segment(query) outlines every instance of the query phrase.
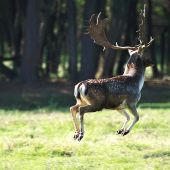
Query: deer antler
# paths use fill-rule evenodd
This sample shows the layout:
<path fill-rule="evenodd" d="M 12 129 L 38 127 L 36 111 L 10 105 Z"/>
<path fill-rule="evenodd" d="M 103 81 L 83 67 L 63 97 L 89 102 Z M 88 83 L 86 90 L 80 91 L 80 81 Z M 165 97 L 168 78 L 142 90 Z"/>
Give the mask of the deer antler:
<path fill-rule="evenodd" d="M 142 9 L 140 15 L 139 13 L 142 22 L 139 26 L 139 30 L 135 32 L 139 32 L 139 38 L 138 38 L 140 42 L 139 46 L 138 47 L 138 53 L 140 53 L 144 49 L 150 46 L 152 43 L 154 39 L 151 37 L 150 36 L 150 40 L 147 44 L 146 34 L 145 27 L 145 10 L 146 4 L 144 4 L 144 8 L 143 12 Z"/>
<path fill-rule="evenodd" d="M 108 21 L 108 19 L 106 18 L 102 20 L 100 19 L 101 11 L 98 15 L 97 20 L 97 24 L 94 24 L 94 17 L 95 15 L 93 14 L 88 22 L 90 26 L 84 26 L 86 27 L 88 32 L 84 34 L 90 35 L 91 37 L 94 41 L 94 43 L 98 44 L 104 47 L 103 50 L 105 50 L 108 48 L 116 49 L 121 50 L 127 50 L 129 49 L 135 51 L 133 50 L 138 50 L 138 53 L 143 53 L 143 50 L 151 45 L 154 39 L 151 37 L 150 36 L 150 41 L 147 43 L 145 27 L 145 8 L 146 4 L 144 4 L 144 8 L 143 12 L 141 9 L 140 17 L 142 22 L 139 26 L 139 30 L 136 32 L 139 32 L 139 38 L 140 44 L 135 47 L 125 46 L 126 47 L 118 46 L 117 41 L 115 46 L 111 44 L 110 44 L 105 35 L 105 31 L 104 30 Z"/>
<path fill-rule="evenodd" d="M 95 15 L 93 14 L 88 22 L 90 26 L 84 26 L 86 27 L 88 32 L 84 34 L 90 35 L 91 37 L 94 41 L 94 43 L 98 44 L 104 47 L 103 50 L 103 51 L 107 49 L 108 48 L 116 49 L 121 50 L 129 50 L 127 49 L 133 50 L 137 50 L 137 48 L 135 47 L 131 47 L 127 46 L 123 47 L 119 46 L 118 45 L 116 42 L 116 46 L 115 46 L 111 44 L 110 44 L 105 35 L 105 31 L 104 30 L 108 21 L 108 19 L 106 18 L 102 20 L 100 19 L 101 11 L 98 15 L 97 20 L 97 24 L 94 24 L 94 17 Z"/>

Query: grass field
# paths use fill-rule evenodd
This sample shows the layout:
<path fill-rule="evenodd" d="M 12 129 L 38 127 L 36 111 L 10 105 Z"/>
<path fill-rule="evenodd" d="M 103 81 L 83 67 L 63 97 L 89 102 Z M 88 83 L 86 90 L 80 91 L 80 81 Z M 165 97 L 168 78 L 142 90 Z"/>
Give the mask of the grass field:
<path fill-rule="evenodd" d="M 116 131 L 121 128 L 124 122 L 124 118 L 115 111 L 107 110 L 100 112 L 85 114 L 85 135 L 81 142 L 73 141 L 74 127 L 68 107 L 75 103 L 74 98 L 72 94 L 63 94 L 59 93 L 45 92 L 41 89 L 37 90 L 23 91 L 20 93 L 17 91 L 1 93 L 0 101 L 0 169 L 7 170 L 42 170 L 61 169 L 68 170 L 81 169 L 85 170 L 94 169 L 101 169 L 106 170 L 113 169 L 130 170 L 134 169 L 139 170 L 170 170 L 170 135 L 169 131 L 170 127 L 170 90 L 168 85 L 153 84 L 148 82 L 143 90 L 143 96 L 138 105 L 138 111 L 140 115 L 140 119 L 129 134 L 123 137 L 114 134 Z M 131 115 L 131 121 L 134 119 Z"/>

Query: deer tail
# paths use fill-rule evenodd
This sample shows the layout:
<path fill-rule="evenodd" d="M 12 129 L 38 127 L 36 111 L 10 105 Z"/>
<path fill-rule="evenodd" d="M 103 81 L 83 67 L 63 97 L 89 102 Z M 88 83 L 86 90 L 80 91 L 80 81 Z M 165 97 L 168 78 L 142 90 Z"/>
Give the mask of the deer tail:
<path fill-rule="evenodd" d="M 87 87 L 87 83 L 85 82 L 81 82 L 79 83 L 75 86 L 74 93 L 75 98 L 81 99 L 80 92 L 83 96 L 87 95 L 88 88 Z"/>

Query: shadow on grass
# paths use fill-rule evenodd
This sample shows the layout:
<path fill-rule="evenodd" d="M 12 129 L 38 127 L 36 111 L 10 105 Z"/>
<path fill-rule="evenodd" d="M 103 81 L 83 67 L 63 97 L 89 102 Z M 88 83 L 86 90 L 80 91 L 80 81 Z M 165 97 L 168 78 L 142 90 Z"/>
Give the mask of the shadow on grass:
<path fill-rule="evenodd" d="M 23 111 L 40 109 L 43 108 L 47 108 L 45 109 L 51 111 L 56 110 L 62 110 L 66 107 L 68 111 L 68 107 L 75 105 L 76 102 L 73 94 L 67 94 L 55 93 L 57 94 L 42 92 L 29 92 L 27 93 L 19 93 L 5 94 L 0 96 L 0 109 L 7 110 L 19 110 Z"/>
<path fill-rule="evenodd" d="M 73 94 L 52 93 L 43 92 L 29 92 L 25 93 L 16 93 L 4 94 L 0 96 L 0 109 L 7 110 L 19 110 L 23 111 L 32 110 L 42 109 L 44 108 L 49 111 L 51 111 L 60 110 L 64 112 L 64 107 L 67 111 L 69 110 L 68 108 L 76 104 L 76 101 Z M 141 100 L 143 101 L 139 101 L 137 107 L 141 108 L 162 109 L 170 109 L 170 102 L 168 103 L 145 103 L 145 100 Z"/>
<path fill-rule="evenodd" d="M 74 87 L 67 83 L 59 82 L 57 84 L 53 83 L 48 84 L 44 84 L 40 86 L 34 87 L 25 88 L 23 85 L 10 83 L 6 83 L 3 87 L 3 89 L 1 86 L 0 101 L 0 109 L 9 110 L 19 110 L 23 111 L 32 110 L 43 109 L 43 108 L 49 111 L 50 111 L 60 110 L 64 112 L 64 109 L 66 109 L 68 113 L 69 107 L 70 107 L 76 104 L 76 101 L 74 97 L 73 92 Z M 159 82 L 155 84 L 153 82 L 155 81 L 148 81 L 150 82 L 146 82 L 144 88 L 142 89 L 141 96 L 142 96 L 140 101 L 139 101 L 137 106 L 141 108 L 161 109 L 169 109 L 170 107 L 170 85 L 162 84 Z"/>
<path fill-rule="evenodd" d="M 170 151 L 166 151 L 162 152 L 161 151 L 157 153 L 148 154 L 144 155 L 145 160 L 146 159 L 150 158 L 154 158 L 163 157 L 170 156 Z"/>
<path fill-rule="evenodd" d="M 140 103 L 136 106 L 143 109 L 149 108 L 152 109 L 170 109 L 170 103 L 142 103 L 138 102 Z"/>

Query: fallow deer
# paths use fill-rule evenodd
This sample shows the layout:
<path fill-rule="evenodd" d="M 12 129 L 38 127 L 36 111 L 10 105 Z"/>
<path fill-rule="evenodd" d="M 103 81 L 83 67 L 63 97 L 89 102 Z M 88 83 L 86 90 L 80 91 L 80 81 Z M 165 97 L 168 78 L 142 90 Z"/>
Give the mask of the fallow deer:
<path fill-rule="evenodd" d="M 144 52 L 146 48 L 150 46 L 153 40 L 151 36 L 149 44 L 147 43 L 145 33 L 145 5 L 143 10 L 140 15 L 142 22 L 139 26 L 139 36 L 140 44 L 135 47 L 119 47 L 116 42 L 116 46 L 110 44 L 107 39 L 104 32 L 105 27 L 109 19 L 100 20 L 100 13 L 97 18 L 97 24 L 94 24 L 93 20 L 94 18 L 94 13 L 88 22 L 90 26 L 86 28 L 88 32 L 86 34 L 90 35 L 94 42 L 104 47 L 104 51 L 107 48 L 111 48 L 119 50 L 129 50 L 130 57 L 128 61 L 123 75 L 105 79 L 91 79 L 79 82 L 75 87 L 74 92 L 75 97 L 77 101 L 76 105 L 70 108 L 75 128 L 76 131 L 74 135 L 74 139 L 79 141 L 83 138 L 84 134 L 84 124 L 83 122 L 84 114 L 88 112 L 94 112 L 102 110 L 104 108 L 108 109 L 117 110 L 126 119 L 122 128 L 115 133 L 120 134 L 123 136 L 129 133 L 135 124 L 139 119 L 139 115 L 136 109 L 136 103 L 140 100 L 141 94 L 141 90 L 143 86 L 145 77 L 145 71 L 146 67 L 154 65 L 154 63 Z M 130 112 L 134 117 L 132 124 L 126 129 L 126 126 L 130 119 L 130 117 L 124 109 L 128 108 Z M 79 111 L 80 129 L 77 122 L 76 115 Z"/>

